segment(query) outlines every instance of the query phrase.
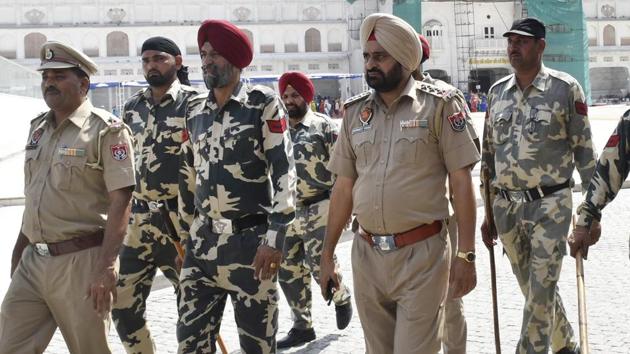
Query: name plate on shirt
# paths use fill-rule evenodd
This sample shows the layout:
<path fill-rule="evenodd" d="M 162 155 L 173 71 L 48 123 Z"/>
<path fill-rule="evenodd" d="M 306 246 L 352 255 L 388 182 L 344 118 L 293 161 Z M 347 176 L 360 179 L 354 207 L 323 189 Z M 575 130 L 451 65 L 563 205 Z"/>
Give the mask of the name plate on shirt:
<path fill-rule="evenodd" d="M 351 134 L 354 134 L 352 135 L 359 133 L 370 130 L 371 129 L 371 125 L 367 124 L 369 125 L 365 125 L 352 129 Z"/>

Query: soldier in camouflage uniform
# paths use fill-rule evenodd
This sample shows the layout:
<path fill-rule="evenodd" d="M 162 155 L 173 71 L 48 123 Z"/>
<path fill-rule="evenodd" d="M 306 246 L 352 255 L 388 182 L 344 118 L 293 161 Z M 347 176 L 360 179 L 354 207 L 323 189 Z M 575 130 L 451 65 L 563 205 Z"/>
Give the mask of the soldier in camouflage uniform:
<path fill-rule="evenodd" d="M 522 327 L 517 353 L 548 353 L 550 347 L 554 353 L 577 353 L 573 330 L 568 321 L 557 287 L 563 257 L 566 253 L 566 239 L 572 215 L 572 174 L 575 167 L 580 174 L 583 187 L 587 186 L 596 165 L 584 94 L 578 82 L 568 74 L 547 68 L 541 63 L 545 44 L 545 26 L 533 17 L 515 21 L 510 31 L 503 35 L 508 38 L 508 55 L 515 72 L 494 84 L 489 93 L 489 110 L 486 116 L 483 143 L 481 181 L 490 181 L 490 185 L 482 185 L 482 196 L 489 189 L 495 226 L 525 299 Z M 490 222 L 486 219 L 482 227 L 482 235 L 487 246 L 491 247 L 494 241 L 487 231 Z"/>
<path fill-rule="evenodd" d="M 191 98 L 186 119 L 186 131 L 189 137 L 183 145 L 180 181 L 180 213 L 183 230 L 190 233 L 186 246 L 186 254 L 180 278 L 182 297 L 179 309 L 180 319 L 177 330 L 179 353 L 204 353 L 217 351 L 215 341 L 219 331 L 227 296 L 231 297 L 242 353 L 275 353 L 278 316 L 276 274 L 280 264 L 287 225 L 293 221 L 295 213 L 295 170 L 292 148 L 283 104 L 275 93 L 265 86 L 250 86 L 240 81 L 241 70 L 252 61 L 252 47 L 246 35 L 230 22 L 222 20 L 206 20 L 199 28 L 198 37 L 204 80 L 210 92 Z"/>
<path fill-rule="evenodd" d="M 297 199 L 296 220 L 289 226 L 284 244 L 283 259 L 279 273 L 279 282 L 291 308 L 294 325 L 286 337 L 278 341 L 278 348 L 285 348 L 299 345 L 314 340 L 316 336 L 312 326 L 311 309 L 312 305 L 311 282 L 311 273 L 319 285 L 319 265 L 327 219 L 330 192 L 334 180 L 332 175 L 326 168 L 339 130 L 337 124 L 330 117 L 311 111 L 309 105 L 314 95 L 314 87 L 310 79 L 300 72 L 289 72 L 282 75 L 279 80 L 280 93 L 290 119 L 290 132 L 294 150 L 294 156 L 297 175 Z M 348 325 L 351 318 L 351 306 L 349 289 L 343 283 L 333 295 L 336 312 L 338 329 L 343 329 Z"/>
<path fill-rule="evenodd" d="M 603 208 L 614 199 L 621 188 L 630 170 L 630 109 L 621 118 L 616 129 L 607 142 L 599 159 L 594 174 L 588 187 L 584 202 L 578 208 L 578 220 L 569 241 L 571 255 L 575 257 L 578 250 L 582 252 L 585 259 L 588 254 L 588 247 L 598 242 L 601 231 L 599 224 Z"/>
<path fill-rule="evenodd" d="M 153 354 L 156 350 L 145 319 L 146 301 L 150 293 L 156 272 L 159 268 L 173 286 L 179 298 L 178 272 L 175 262 L 177 255 L 175 235 L 169 235 L 165 223 L 165 214 L 173 219 L 167 221 L 177 226 L 177 205 L 179 154 L 184 126 L 185 111 L 189 97 L 198 93 L 195 89 L 180 84 L 175 73 L 182 67 L 182 58 L 178 46 L 168 38 L 152 37 L 143 43 L 141 56 L 144 74 L 149 86 L 133 95 L 124 106 L 123 119 L 130 127 L 134 135 L 136 183 L 132 201 L 132 213 L 127 232 L 120 254 L 120 277 L 117 285 L 118 299 L 112 312 L 112 318 L 127 353 Z M 159 205 L 163 205 L 165 213 L 160 213 Z"/>

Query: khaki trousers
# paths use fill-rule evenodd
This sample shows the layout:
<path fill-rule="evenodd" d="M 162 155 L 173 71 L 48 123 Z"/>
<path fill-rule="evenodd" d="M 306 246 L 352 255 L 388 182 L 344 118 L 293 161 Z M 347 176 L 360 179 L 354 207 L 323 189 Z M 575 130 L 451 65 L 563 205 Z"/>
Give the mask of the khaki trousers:
<path fill-rule="evenodd" d="M 447 299 L 445 303 L 445 318 L 443 340 L 443 354 L 466 354 L 467 328 L 466 320 L 464 314 L 463 301 L 461 297 L 457 299 Z M 458 240 L 456 215 L 452 215 L 448 221 L 448 232 L 451 248 L 452 262 L 456 257 Z"/>
<path fill-rule="evenodd" d="M 110 321 L 109 315 L 100 319 L 92 307 L 92 299 L 85 299 L 89 281 L 98 259 L 100 246 L 72 253 L 54 257 L 41 256 L 34 252 L 32 246 L 27 246 L 18 267 L 13 275 L 11 283 L 1 306 L 0 319 L 0 354 L 43 353 L 58 326 L 66 342 L 70 353 L 77 354 L 111 354 L 107 341 Z"/>
<path fill-rule="evenodd" d="M 380 354 L 384 353 L 403 354 L 435 354 L 440 350 L 443 315 L 443 304 L 446 297 L 450 262 L 450 249 L 446 231 L 444 227 L 440 233 L 425 240 L 393 251 L 386 252 L 373 248 L 359 236 L 355 234 L 352 252 L 352 262 L 354 282 L 354 290 L 358 312 L 363 329 L 367 353 Z"/>

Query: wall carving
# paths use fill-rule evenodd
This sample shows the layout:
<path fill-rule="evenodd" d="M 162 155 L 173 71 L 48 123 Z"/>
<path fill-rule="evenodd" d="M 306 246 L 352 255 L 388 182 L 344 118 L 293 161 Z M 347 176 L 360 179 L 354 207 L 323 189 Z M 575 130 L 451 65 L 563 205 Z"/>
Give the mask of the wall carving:
<path fill-rule="evenodd" d="M 24 15 L 28 22 L 32 24 L 40 24 L 46 15 L 40 10 L 36 9 L 32 9 L 28 11 Z"/>
<path fill-rule="evenodd" d="M 121 23 L 126 15 L 126 13 L 124 9 L 120 8 L 110 8 L 107 13 L 107 15 L 111 22 L 116 23 Z"/>
<path fill-rule="evenodd" d="M 311 6 L 303 10 L 303 14 L 306 19 L 311 21 L 318 20 L 320 17 L 321 12 L 320 10 L 316 8 Z"/>
<path fill-rule="evenodd" d="M 245 7 L 239 7 L 233 11 L 233 13 L 237 20 L 242 22 L 244 21 L 248 21 L 251 14 L 251 10 Z"/>

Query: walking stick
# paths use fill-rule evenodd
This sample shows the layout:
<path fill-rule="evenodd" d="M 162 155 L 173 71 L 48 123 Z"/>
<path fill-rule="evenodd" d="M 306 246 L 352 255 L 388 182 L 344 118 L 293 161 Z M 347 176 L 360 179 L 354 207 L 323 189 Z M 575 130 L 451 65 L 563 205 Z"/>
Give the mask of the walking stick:
<path fill-rule="evenodd" d="M 490 256 L 491 285 L 492 291 L 493 313 L 494 337 L 496 354 L 501 354 L 500 335 L 499 322 L 498 303 L 496 279 L 496 269 L 494 253 L 494 246 L 488 247 Z M 485 209 L 488 231 L 493 237 L 496 235 L 496 226 L 495 228 L 491 202 L 489 177 L 484 178 L 485 192 L 484 210 Z"/>
<path fill-rule="evenodd" d="M 494 252 L 494 247 L 489 248 L 490 258 L 491 282 L 492 291 L 493 311 L 494 328 L 495 348 L 497 354 L 501 354 L 500 336 L 499 325 L 498 302 L 497 294 L 496 277 L 496 270 Z"/>
<path fill-rule="evenodd" d="M 576 272 L 578 296 L 578 304 L 579 326 L 580 344 L 581 354 L 589 354 L 589 350 L 587 330 L 587 318 L 585 294 L 584 272 L 582 255 L 581 251 L 576 251 Z M 572 217 L 572 227 L 575 228 L 575 216 Z"/>
<path fill-rule="evenodd" d="M 177 252 L 182 261 L 184 260 L 185 252 L 181 244 L 178 240 L 177 233 L 175 228 L 170 217 L 169 213 L 164 204 L 161 204 L 159 208 L 161 214 L 167 231 L 171 236 Z M 223 354 L 228 354 L 227 348 L 220 334 L 217 334 L 216 340 Z"/>

